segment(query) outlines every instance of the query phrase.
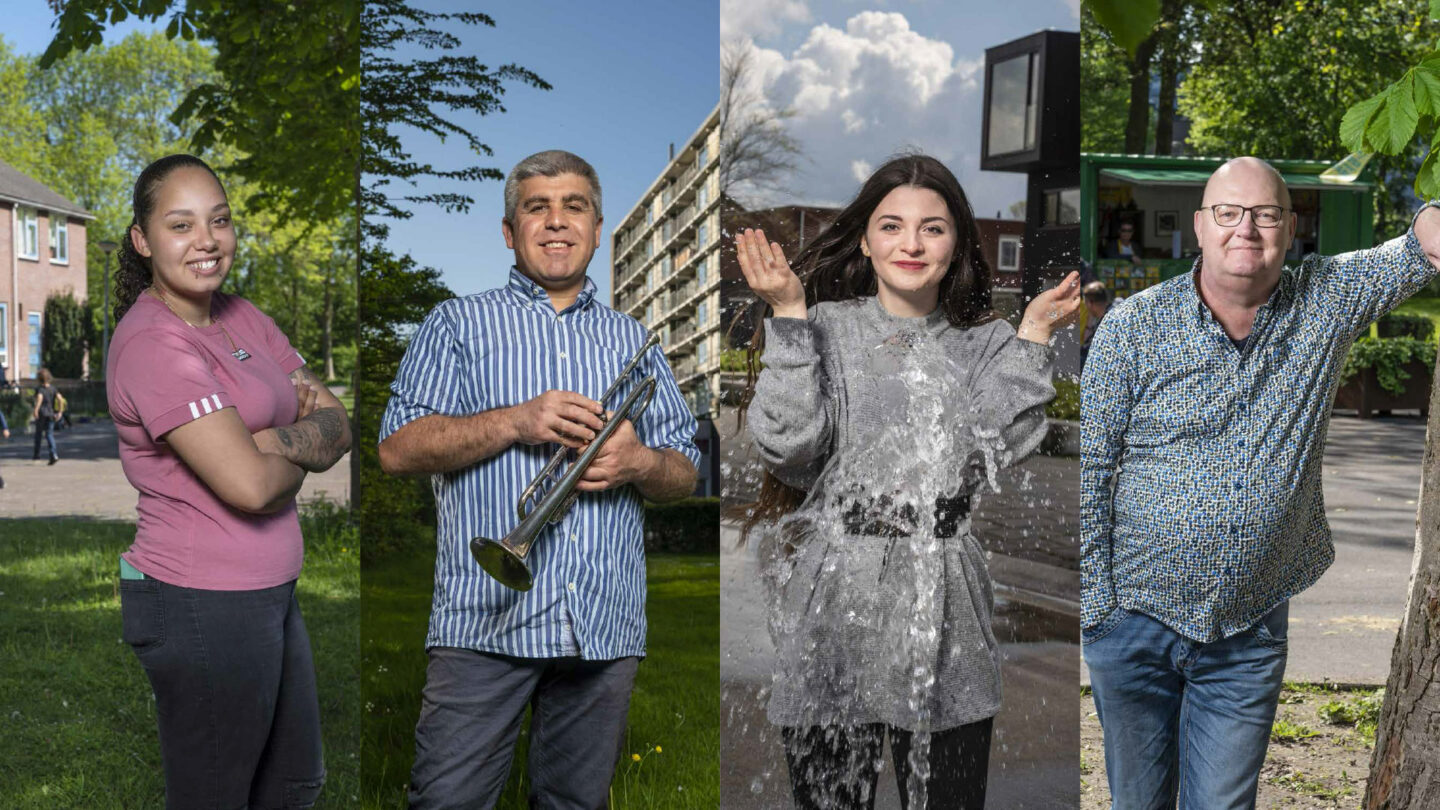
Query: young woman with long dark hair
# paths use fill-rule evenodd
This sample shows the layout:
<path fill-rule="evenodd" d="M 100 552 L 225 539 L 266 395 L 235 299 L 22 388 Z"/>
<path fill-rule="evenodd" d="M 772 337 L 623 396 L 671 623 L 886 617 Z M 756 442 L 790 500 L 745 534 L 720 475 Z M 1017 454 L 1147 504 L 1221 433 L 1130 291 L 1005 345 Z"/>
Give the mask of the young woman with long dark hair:
<path fill-rule="evenodd" d="M 246 300 L 219 291 L 234 262 L 237 240 L 225 191 L 209 165 L 190 155 L 171 155 L 148 165 L 134 184 L 132 225 L 122 241 L 116 287 L 118 321 L 107 360 L 107 393 L 126 476 L 139 492 L 136 540 L 120 559 L 123 636 L 141 661 L 155 694 L 168 807 L 311 807 L 324 781 L 315 675 L 309 642 L 294 591 L 304 555 L 295 498 L 306 473 L 330 468 L 350 447 L 350 427 L 344 407 L 312 374 L 273 321 Z"/>
<path fill-rule="evenodd" d="M 779 656 L 767 714 L 781 729 L 797 808 L 835 810 L 872 806 L 884 737 L 890 735 L 903 803 L 925 796 L 931 808 L 983 808 L 991 726 L 1001 700 L 997 644 L 989 626 L 994 599 L 983 552 L 967 528 L 971 498 L 995 467 L 1019 462 L 1036 448 L 1045 434 L 1044 405 L 1053 398 L 1051 334 L 1074 320 L 1079 306 L 1077 273 L 1040 295 L 1026 308 L 1019 332 L 991 312 L 990 277 L 968 201 L 954 175 L 934 158 L 911 154 L 881 165 L 831 225 L 798 253 L 793 272 L 780 245 L 751 230 L 736 235 L 741 269 L 769 315 L 752 345 L 748 427 L 768 472 L 744 532 L 764 527 L 763 574 L 772 593 L 771 629 Z"/>

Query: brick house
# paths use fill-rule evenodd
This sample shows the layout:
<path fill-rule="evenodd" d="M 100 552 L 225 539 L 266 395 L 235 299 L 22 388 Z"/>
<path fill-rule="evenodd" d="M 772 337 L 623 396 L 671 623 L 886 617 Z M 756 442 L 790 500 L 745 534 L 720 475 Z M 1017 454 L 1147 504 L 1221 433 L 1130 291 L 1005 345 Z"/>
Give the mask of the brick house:
<path fill-rule="evenodd" d="M 0 159 L 0 360 L 7 380 L 32 379 L 39 370 L 41 351 L 41 323 L 45 302 L 49 297 L 71 291 L 77 300 L 84 300 L 87 293 L 86 242 L 87 223 L 95 218 L 93 214 Z"/>

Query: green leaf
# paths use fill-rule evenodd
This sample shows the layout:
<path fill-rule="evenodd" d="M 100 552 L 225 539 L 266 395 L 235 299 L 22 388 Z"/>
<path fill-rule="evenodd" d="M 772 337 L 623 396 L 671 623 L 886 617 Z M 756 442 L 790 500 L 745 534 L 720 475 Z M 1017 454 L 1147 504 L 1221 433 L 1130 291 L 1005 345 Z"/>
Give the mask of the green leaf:
<path fill-rule="evenodd" d="M 1432 187 L 1436 186 L 1433 174 L 1437 160 L 1437 151 L 1432 149 L 1425 157 L 1415 177 L 1413 187 L 1416 195 L 1422 200 L 1431 199 L 1435 196 Z"/>
<path fill-rule="evenodd" d="M 1425 63 L 1415 68 L 1415 98 L 1419 112 L 1423 116 L 1440 116 L 1440 62 L 1435 63 Z"/>
<path fill-rule="evenodd" d="M 166 37 L 169 39 L 175 39 L 179 31 L 180 23 L 179 15 L 172 16 L 172 17 L 166 29 Z"/>
<path fill-rule="evenodd" d="M 1340 137 L 1344 145 L 1352 152 L 1370 151 L 1366 146 L 1365 137 L 1368 125 L 1386 97 L 1383 92 L 1349 107 L 1340 124 Z"/>
<path fill-rule="evenodd" d="M 1429 0 L 1429 18 L 1433 20 L 1440 20 L 1440 0 Z"/>
<path fill-rule="evenodd" d="M 1389 154 L 1399 154 L 1409 142 L 1415 131 L 1419 116 L 1414 97 L 1414 72 L 1407 72 L 1404 78 L 1390 87 L 1387 93 L 1386 110 L 1389 127 Z"/>
<path fill-rule="evenodd" d="M 1160 0 L 1086 0 L 1086 6 L 1091 12 L 1097 23 L 1107 30 L 1117 44 L 1133 58 L 1137 48 L 1150 34 L 1155 25 L 1159 21 L 1161 4 Z"/>

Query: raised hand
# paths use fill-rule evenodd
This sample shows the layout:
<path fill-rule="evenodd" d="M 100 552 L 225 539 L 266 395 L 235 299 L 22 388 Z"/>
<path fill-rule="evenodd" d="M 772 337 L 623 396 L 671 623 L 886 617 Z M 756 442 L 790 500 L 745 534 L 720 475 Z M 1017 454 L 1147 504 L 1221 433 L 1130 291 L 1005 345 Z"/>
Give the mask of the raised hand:
<path fill-rule="evenodd" d="M 599 403 L 578 393 L 552 389 L 509 410 L 520 443 L 531 445 L 552 442 L 579 449 L 592 440 L 604 424 L 600 417 L 604 411 Z"/>
<path fill-rule="evenodd" d="M 1042 292 L 1034 298 L 1026 308 L 1018 333 L 1019 338 L 1047 345 L 1055 332 L 1076 322 L 1081 304 L 1079 273 L 1073 271 L 1054 287 Z"/>
<path fill-rule="evenodd" d="M 747 284 L 760 298 L 770 304 L 776 317 L 807 318 L 804 288 L 798 277 L 791 269 L 779 243 L 767 241 L 763 230 L 747 229 L 738 233 L 736 239 L 737 256 Z"/>

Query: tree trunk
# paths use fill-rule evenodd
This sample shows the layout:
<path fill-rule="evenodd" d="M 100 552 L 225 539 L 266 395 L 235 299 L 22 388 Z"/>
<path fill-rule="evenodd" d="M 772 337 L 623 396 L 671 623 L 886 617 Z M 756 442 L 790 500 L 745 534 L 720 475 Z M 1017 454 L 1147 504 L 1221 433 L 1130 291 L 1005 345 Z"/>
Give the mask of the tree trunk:
<path fill-rule="evenodd" d="M 1432 386 L 1426 453 L 1424 457 L 1414 563 L 1406 612 L 1397 637 L 1372 759 L 1364 806 L 1368 810 L 1416 810 L 1440 807 L 1440 399 L 1440 373 Z"/>
<path fill-rule="evenodd" d="M 1134 57 L 1129 63 L 1130 89 L 1130 97 L 1125 135 L 1125 143 L 1124 150 L 1126 154 L 1144 154 L 1149 121 L 1149 96 L 1150 66 L 1157 42 L 1157 35 L 1153 33 L 1138 46 Z"/>
<path fill-rule="evenodd" d="M 325 284 L 322 344 L 324 356 L 324 366 L 325 380 L 335 379 L 335 371 L 333 355 L 333 338 L 332 327 L 334 314 L 333 297 L 336 270 L 333 257 L 329 264 Z"/>
<path fill-rule="evenodd" d="M 1167 19 L 1163 22 L 1166 32 L 1161 48 L 1159 70 L 1159 85 L 1157 103 L 1157 113 L 1154 155 L 1171 155 L 1176 107 L 1176 87 L 1180 65 L 1178 51 L 1185 46 L 1178 35 L 1179 20 Z M 1166 3 L 1167 10 L 1176 4 Z"/>

